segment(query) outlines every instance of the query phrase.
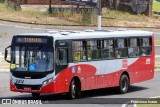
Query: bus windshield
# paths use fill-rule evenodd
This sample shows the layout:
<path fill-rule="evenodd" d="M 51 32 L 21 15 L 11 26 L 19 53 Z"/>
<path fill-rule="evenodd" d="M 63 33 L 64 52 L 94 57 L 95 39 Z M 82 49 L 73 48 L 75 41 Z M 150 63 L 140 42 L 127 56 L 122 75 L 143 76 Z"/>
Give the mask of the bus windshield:
<path fill-rule="evenodd" d="M 52 71 L 53 69 L 53 48 L 51 47 L 41 46 L 31 47 L 27 46 L 29 47 L 19 46 L 14 46 L 13 48 L 12 46 L 11 57 L 11 66 L 10 66 L 12 71 L 21 71 L 38 72 L 43 72 Z"/>

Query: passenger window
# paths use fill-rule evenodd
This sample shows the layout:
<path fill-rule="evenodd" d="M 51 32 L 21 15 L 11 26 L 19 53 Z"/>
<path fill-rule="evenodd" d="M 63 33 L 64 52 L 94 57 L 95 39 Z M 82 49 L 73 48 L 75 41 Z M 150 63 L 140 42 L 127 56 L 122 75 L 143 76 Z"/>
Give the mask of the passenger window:
<path fill-rule="evenodd" d="M 73 41 L 72 44 L 72 51 L 73 49 L 72 55 L 72 59 L 74 62 L 79 61 L 77 62 L 82 61 L 86 61 L 86 41 Z"/>
<path fill-rule="evenodd" d="M 139 39 L 137 38 L 131 38 L 127 41 L 129 42 L 128 53 L 129 57 L 135 57 L 139 56 L 140 53 L 139 48 Z"/>
<path fill-rule="evenodd" d="M 146 47 L 144 46 L 150 46 L 151 45 L 150 38 L 142 38 L 142 46 Z"/>
<path fill-rule="evenodd" d="M 114 52 L 114 40 L 102 40 L 102 58 L 105 59 L 111 59 L 115 57 Z"/>
<path fill-rule="evenodd" d="M 91 40 L 87 41 L 87 50 L 88 48 L 87 54 L 88 52 L 87 56 L 88 60 L 100 59 L 100 55 L 101 57 L 100 52 L 101 51 L 100 48 L 101 50 L 100 40 Z"/>
<path fill-rule="evenodd" d="M 127 47 L 127 39 L 118 39 L 116 40 L 116 44 L 115 57 L 118 58 L 123 58 L 128 57 L 128 53 L 127 50 L 128 52 Z"/>
<path fill-rule="evenodd" d="M 123 48 L 127 47 L 127 43 L 126 39 L 117 39 L 117 48 Z"/>
<path fill-rule="evenodd" d="M 141 56 L 146 56 L 151 55 L 152 49 L 152 41 L 151 37 L 143 37 L 145 38 L 141 38 Z"/>
<path fill-rule="evenodd" d="M 57 65 L 67 65 L 68 63 L 68 49 L 64 48 L 60 48 L 62 49 L 57 49 Z"/>

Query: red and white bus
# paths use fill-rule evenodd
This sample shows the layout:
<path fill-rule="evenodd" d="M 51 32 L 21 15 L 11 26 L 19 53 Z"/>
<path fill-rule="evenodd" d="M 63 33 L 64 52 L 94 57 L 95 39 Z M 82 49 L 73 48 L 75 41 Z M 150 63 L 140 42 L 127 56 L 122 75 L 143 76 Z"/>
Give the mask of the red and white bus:
<path fill-rule="evenodd" d="M 120 93 L 126 93 L 130 84 L 152 79 L 154 76 L 154 62 L 155 58 L 154 41 L 154 36 L 152 32 L 135 30 L 117 30 L 113 31 L 107 30 L 86 30 L 84 31 L 53 31 L 48 33 L 30 34 L 24 34 L 16 35 L 13 37 L 11 45 L 5 49 L 5 57 L 6 61 L 10 63 L 10 70 L 11 74 L 10 79 L 10 90 L 16 92 L 21 92 L 32 93 L 32 97 L 38 97 L 42 93 L 68 93 L 69 97 L 73 99 L 80 95 L 81 91 L 111 87 L 117 87 Z M 10 58 L 11 59 L 7 60 L 7 55 L 10 47 L 11 51 Z"/>

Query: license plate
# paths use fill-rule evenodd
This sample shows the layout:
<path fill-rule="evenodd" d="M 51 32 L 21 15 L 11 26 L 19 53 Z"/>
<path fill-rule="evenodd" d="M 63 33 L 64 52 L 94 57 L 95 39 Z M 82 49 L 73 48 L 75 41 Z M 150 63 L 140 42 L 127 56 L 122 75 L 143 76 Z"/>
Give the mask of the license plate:
<path fill-rule="evenodd" d="M 31 88 L 29 87 L 24 87 L 24 90 L 27 91 L 31 91 Z"/>

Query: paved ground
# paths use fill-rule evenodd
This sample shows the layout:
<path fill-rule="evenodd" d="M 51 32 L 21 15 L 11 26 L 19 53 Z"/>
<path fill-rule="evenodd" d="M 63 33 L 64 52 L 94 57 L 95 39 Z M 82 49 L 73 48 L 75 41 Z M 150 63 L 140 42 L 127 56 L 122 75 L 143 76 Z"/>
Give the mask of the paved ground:
<path fill-rule="evenodd" d="M 160 89 L 159 85 L 160 77 L 160 72 L 155 72 L 155 76 L 154 79 L 147 81 L 139 83 L 132 85 L 131 86 L 128 93 L 124 94 L 117 94 L 114 88 L 103 89 L 88 91 L 86 91 L 82 93 L 82 97 L 80 99 L 72 100 L 68 100 L 66 96 L 67 95 L 56 95 L 52 94 L 48 95 L 41 95 L 40 100 L 49 101 L 50 103 L 57 104 L 73 104 L 97 104 L 101 106 L 104 106 L 104 104 L 109 103 L 114 103 L 127 102 L 131 100 L 131 99 L 140 98 L 147 98 L 156 96 L 160 96 Z M 7 98 L 11 98 L 25 100 L 32 100 L 32 98 L 30 94 L 21 93 L 17 93 L 9 91 L 9 82 L 10 78 L 9 73 L 5 72 L 1 72 L 0 75 L 0 82 L 1 80 L 0 89 L 0 98 L 6 99 Z M 113 106 L 117 106 L 118 107 L 122 105 L 123 104 L 113 104 Z"/>
<path fill-rule="evenodd" d="M 12 37 L 13 37 L 13 35 L 24 33 L 40 33 L 45 32 L 50 30 L 59 29 L 70 29 L 75 30 L 79 29 L 77 30 L 93 29 L 97 29 L 97 27 L 90 27 L 74 26 L 47 26 L 47 27 L 44 25 L 37 25 L 23 24 L 10 22 L 0 21 L 0 39 L 1 37 L 0 42 L 0 52 L 4 53 L 4 48 L 10 45 Z M 160 33 L 159 29 L 147 28 L 148 29 L 136 28 L 134 29 L 153 31 L 155 34 L 155 39 L 160 39 Z M 118 28 L 111 28 L 107 27 L 109 28 L 104 27 L 104 28 L 101 29 L 109 29 L 110 31 L 110 29 L 114 30 Z M 159 51 L 156 51 L 156 53 L 160 53 Z M 44 28 L 48 28 L 47 30 Z M 126 28 L 129 29 L 131 28 Z M 131 29 L 133 29 L 132 27 Z"/>
<path fill-rule="evenodd" d="M 46 30 L 45 28 L 47 27 L 44 25 L 35 25 L 27 24 L 17 23 L 2 21 L 0 21 L 0 53 L 2 53 L 2 56 L 0 56 L 0 65 L 1 66 L 0 71 L 8 71 L 8 69 L 6 69 L 9 65 L 5 62 L 3 60 L 4 53 L 4 49 L 11 44 L 11 40 L 13 36 L 14 35 L 24 33 L 40 33 L 55 29 L 72 29 L 77 30 L 94 29 L 98 29 L 95 27 L 90 27 L 74 26 L 47 26 L 48 29 Z M 151 31 L 155 32 L 155 39 L 160 39 L 160 33 L 159 29 L 147 28 L 148 29 L 136 28 L 134 29 L 139 29 Z M 156 46 L 156 55 L 160 55 L 160 51 L 159 46 Z M 114 30 L 118 28 L 104 28 L 106 27 L 102 28 L 103 29 L 110 29 Z M 1 63 L 2 62 L 4 62 L 4 64 Z M 127 29 L 129 29 L 128 27 Z M 3 65 L 3 69 L 2 67 Z"/>
<path fill-rule="evenodd" d="M 120 98 L 119 100 L 122 98 L 146 98 L 160 95 L 160 89 L 159 85 L 160 77 L 160 72 L 156 72 L 155 77 L 153 80 L 144 82 L 137 84 L 131 86 L 131 88 L 127 94 L 122 95 L 116 94 L 113 88 L 98 90 L 84 92 L 82 98 L 77 100 L 71 101 L 72 100 L 67 100 L 65 96 L 63 95 L 42 95 L 41 98 L 43 100 L 49 100 L 54 102 L 52 103 L 58 103 L 62 104 L 74 102 L 76 103 L 82 104 L 88 102 L 86 103 L 97 104 L 95 105 L 82 105 L 83 106 L 97 106 L 107 106 L 103 104 L 102 104 L 108 101 L 110 102 L 112 101 L 108 99 L 115 98 Z M 23 33 L 36 33 L 45 32 L 45 26 L 40 26 L 21 24 L 11 23 L 0 21 L 0 33 L 1 37 L 0 42 L 0 52 L 4 52 L 4 48 L 9 45 L 10 45 L 11 39 L 13 35 Z M 7 72 L 0 72 L 0 97 L 3 98 L 13 98 L 28 99 L 32 99 L 30 94 L 18 93 L 10 92 L 9 89 L 9 73 Z M 48 26 L 48 28 L 57 29 L 87 29 L 87 27 L 64 27 L 58 26 L 54 27 L 52 26 Z M 156 39 L 160 39 L 160 31 L 156 29 L 146 29 L 155 32 L 155 37 Z M 120 104 L 116 105 L 106 105 L 108 106 L 118 107 L 122 105 Z M 157 47 L 156 50 L 156 54 L 160 53 L 159 47 Z M 56 106 L 75 106 L 75 105 L 55 105 Z M 105 98 L 99 100 L 97 98 Z M 51 106 L 49 105 L 47 105 L 47 107 Z M 102 29 L 106 29 L 108 28 L 104 28 Z M 116 28 L 112 28 L 110 29 L 114 29 Z M 77 106 L 81 106 L 80 105 L 76 105 Z M 92 28 L 95 29 L 97 28 Z M 101 103 L 101 104 L 100 104 L 97 103 Z"/>

